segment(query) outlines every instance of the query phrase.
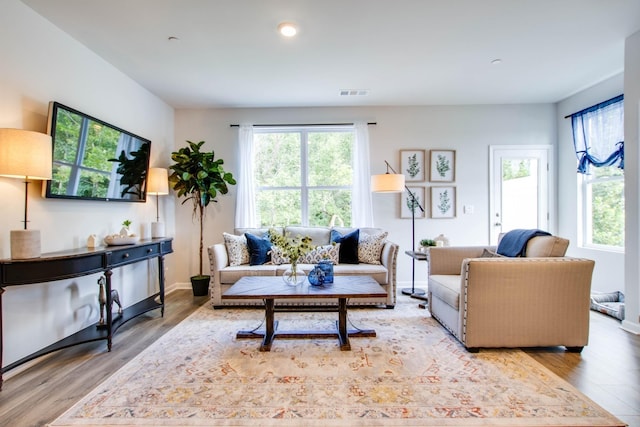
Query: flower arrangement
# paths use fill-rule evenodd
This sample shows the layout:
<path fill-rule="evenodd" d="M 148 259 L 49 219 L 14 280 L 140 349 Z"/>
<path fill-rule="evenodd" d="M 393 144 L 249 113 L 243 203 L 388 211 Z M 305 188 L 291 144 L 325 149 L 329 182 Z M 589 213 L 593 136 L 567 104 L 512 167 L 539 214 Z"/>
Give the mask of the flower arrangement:
<path fill-rule="evenodd" d="M 301 258 L 313 249 L 311 243 L 312 239 L 308 236 L 299 236 L 291 237 L 289 232 L 283 235 L 273 229 L 269 229 L 269 238 L 272 244 L 277 247 L 280 252 L 288 259 L 291 265 L 292 275 L 294 282 L 297 278 L 297 264 Z"/>

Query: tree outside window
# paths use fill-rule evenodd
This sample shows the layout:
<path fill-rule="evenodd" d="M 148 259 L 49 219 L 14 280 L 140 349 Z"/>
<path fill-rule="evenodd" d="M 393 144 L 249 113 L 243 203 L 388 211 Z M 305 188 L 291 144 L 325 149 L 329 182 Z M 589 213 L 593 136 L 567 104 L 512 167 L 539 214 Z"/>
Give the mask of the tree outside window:
<path fill-rule="evenodd" d="M 257 189 L 257 201 L 260 227 L 296 225 L 322 226 L 337 225 L 349 226 L 351 220 L 352 160 L 354 133 L 352 129 L 316 129 L 293 128 L 284 130 L 256 130 L 254 134 L 256 157 L 254 173 Z"/>

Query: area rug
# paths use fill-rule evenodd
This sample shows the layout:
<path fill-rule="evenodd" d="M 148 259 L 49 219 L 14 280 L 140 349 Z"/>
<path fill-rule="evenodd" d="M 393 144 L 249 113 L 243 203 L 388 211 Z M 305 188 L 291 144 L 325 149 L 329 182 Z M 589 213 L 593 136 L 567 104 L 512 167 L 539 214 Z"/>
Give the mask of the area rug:
<path fill-rule="evenodd" d="M 413 300 L 405 297 L 392 309 L 350 309 L 350 320 L 354 326 L 376 329 L 377 338 L 351 338 L 352 351 L 340 351 L 338 339 L 275 339 L 271 352 L 259 352 L 259 339 L 236 340 L 237 330 L 251 329 L 260 323 L 263 311 L 252 309 L 214 309 L 203 306 L 131 361 L 50 425 L 57 426 L 215 426 L 223 425 L 254 426 L 505 426 L 611 426 L 624 424 L 520 350 L 483 350 L 475 354 L 469 353 Z M 321 329 L 334 327 L 337 313 L 276 313 L 282 329 Z"/>

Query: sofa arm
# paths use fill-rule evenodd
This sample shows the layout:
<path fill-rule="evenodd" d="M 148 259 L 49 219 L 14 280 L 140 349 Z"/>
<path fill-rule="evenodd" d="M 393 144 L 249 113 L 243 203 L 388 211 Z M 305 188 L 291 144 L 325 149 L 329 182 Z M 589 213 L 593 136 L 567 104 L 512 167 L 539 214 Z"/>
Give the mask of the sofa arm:
<path fill-rule="evenodd" d="M 220 270 L 228 266 L 229 264 L 228 256 L 225 244 L 215 244 L 208 247 L 208 253 L 210 265 L 210 283 L 209 287 L 211 300 L 214 305 L 219 305 L 221 302 L 221 289 Z"/>
<path fill-rule="evenodd" d="M 428 249 L 429 269 L 429 275 L 459 275 L 461 272 L 462 261 L 467 258 L 476 258 L 480 257 L 485 249 L 495 252 L 496 246 L 452 246 L 450 247 L 432 247 Z"/>
<path fill-rule="evenodd" d="M 394 306 L 396 302 L 396 272 L 397 258 L 399 247 L 398 245 L 390 241 L 386 241 L 381 252 L 381 264 L 387 269 L 387 281 L 390 291 L 388 292 L 387 303 L 388 306 Z"/>
<path fill-rule="evenodd" d="M 564 257 L 546 258 L 490 258 L 468 259 L 463 262 L 459 317 L 463 343 L 468 347 L 523 347 L 563 345 L 569 347 L 582 347 L 588 343 L 591 280 L 595 262 L 587 259 Z"/>

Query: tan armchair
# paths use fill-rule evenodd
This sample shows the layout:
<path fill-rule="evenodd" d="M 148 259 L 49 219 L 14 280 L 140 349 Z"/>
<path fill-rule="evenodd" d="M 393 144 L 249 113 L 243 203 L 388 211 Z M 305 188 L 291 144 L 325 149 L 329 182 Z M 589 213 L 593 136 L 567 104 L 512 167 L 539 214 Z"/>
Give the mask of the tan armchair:
<path fill-rule="evenodd" d="M 564 346 L 570 351 L 579 352 L 588 344 L 591 279 L 595 261 L 564 256 L 569 242 L 565 239 L 553 236 L 539 236 L 529 240 L 526 257 L 511 258 L 503 257 L 487 257 L 485 250 L 495 251 L 495 247 L 436 247 L 429 250 L 429 308 L 432 315 L 470 351 L 476 351 L 480 348 Z"/>

